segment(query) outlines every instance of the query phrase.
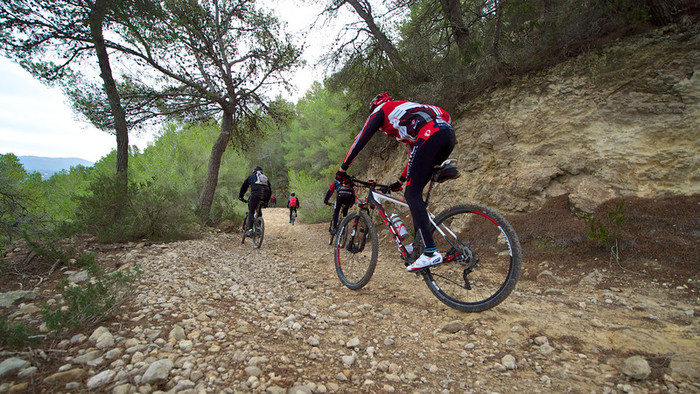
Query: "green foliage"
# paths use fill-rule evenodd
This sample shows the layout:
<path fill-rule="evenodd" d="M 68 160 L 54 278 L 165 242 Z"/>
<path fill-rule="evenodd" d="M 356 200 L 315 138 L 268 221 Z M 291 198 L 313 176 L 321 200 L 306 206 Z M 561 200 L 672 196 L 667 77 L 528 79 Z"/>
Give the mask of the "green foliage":
<path fill-rule="evenodd" d="M 683 0 L 672 5 L 662 2 L 652 7 L 647 3 L 631 0 L 559 0 L 539 2 L 528 0 L 514 0 L 494 2 L 472 1 L 459 1 L 455 8 L 445 7 L 448 2 L 429 0 L 393 4 L 394 12 L 381 15 L 380 8 L 367 9 L 380 24 L 384 34 L 391 37 L 397 53 L 390 58 L 391 51 L 379 43 L 380 36 L 360 28 L 345 37 L 349 41 L 339 43 L 327 58 L 341 64 L 340 71 L 332 76 L 331 88 L 345 92 L 363 103 L 379 91 L 389 90 L 395 96 L 414 101 L 432 103 L 454 112 L 460 103 L 474 98 L 496 84 L 507 83 L 512 76 L 545 68 L 605 43 L 610 34 L 628 33 L 650 19 L 650 12 L 679 15 L 692 9 L 693 1 Z M 417 77 L 406 77 L 404 68 L 410 68 Z M 403 62 L 396 62 L 398 56 Z"/>
<path fill-rule="evenodd" d="M 130 239 L 133 235 L 129 228 L 129 223 L 125 219 L 124 212 L 127 206 L 127 202 L 123 197 L 121 185 L 116 176 L 103 175 L 96 173 L 91 181 L 88 191 L 85 195 L 77 197 L 80 205 L 78 219 L 90 233 L 96 234 L 101 241 Z"/>
<path fill-rule="evenodd" d="M 284 158 L 286 166 L 291 169 L 319 177 L 327 177 L 335 173 L 341 163 L 346 152 L 362 124 L 353 122 L 349 116 L 347 109 L 347 95 L 338 92 L 333 93 L 317 84 L 297 104 L 297 116 L 290 124 L 288 133 L 285 137 L 284 144 L 286 151 Z"/>
<path fill-rule="evenodd" d="M 48 215 L 55 221 L 64 223 L 67 225 L 75 221 L 78 205 L 78 200 L 72 197 L 77 196 L 84 195 L 89 185 L 89 178 L 93 168 L 78 165 L 66 170 L 53 174 L 48 180 L 44 181 L 42 185 L 46 190 L 45 197 L 43 200 Z"/>
<path fill-rule="evenodd" d="M 109 175 L 96 174 L 89 186 L 88 193 L 78 197 L 80 204 L 78 219 L 89 232 L 97 235 L 99 242 L 116 242 L 144 238 L 167 241 L 186 237 L 196 220 L 192 207 L 192 202 L 183 198 L 183 194 L 163 179 L 161 183 L 155 176 L 150 180 L 135 180 L 129 182 L 127 196 L 125 200 L 119 175 Z"/>
<path fill-rule="evenodd" d="M 615 208 L 607 212 L 606 220 L 601 220 L 591 215 L 585 215 L 584 220 L 587 227 L 586 234 L 589 239 L 607 248 L 611 248 L 617 244 L 617 242 L 621 235 L 621 228 L 626 216 L 622 212 L 624 205 L 624 200 L 621 200 Z"/>
<path fill-rule="evenodd" d="M 24 238 L 31 250 L 39 256 L 43 257 L 46 260 L 52 262 L 58 261 L 64 264 L 68 263 L 72 257 L 76 253 L 74 249 L 65 249 L 57 245 L 56 238 L 53 237 L 46 239 L 33 238 L 26 234 Z"/>
<path fill-rule="evenodd" d="M 115 312 L 132 293 L 134 284 L 141 273 L 139 266 L 126 270 L 121 270 L 110 273 L 104 274 L 101 267 L 94 263 L 94 256 L 88 255 L 80 259 L 81 263 L 90 272 L 89 279 L 82 284 L 70 284 L 64 279 L 57 286 L 57 290 L 62 291 L 62 298 L 56 309 L 45 304 L 42 308 L 42 313 L 47 329 L 54 331 L 59 331 L 77 328 L 84 328 L 91 326 L 112 316 Z"/>
<path fill-rule="evenodd" d="M 166 123 L 153 144 L 145 149 L 143 153 L 135 153 L 130 162 L 130 181 L 161 190 L 163 195 L 167 195 L 166 190 L 170 193 L 168 204 L 181 211 L 181 215 L 187 215 L 187 221 L 191 222 L 197 219 L 189 215 L 196 210 L 197 202 L 206 178 L 212 144 L 218 138 L 219 128 L 215 121 L 193 124 L 185 124 L 174 122 Z M 237 215 L 231 208 L 236 202 L 241 185 L 252 169 L 250 162 L 239 153 L 229 149 L 222 158 L 219 173 L 219 180 L 209 219 L 214 222 Z"/>
<path fill-rule="evenodd" d="M 5 316 L 0 316 L 0 347 L 17 347 L 37 342 L 32 337 L 35 333 L 33 329 L 21 323 L 10 324 Z"/>
<path fill-rule="evenodd" d="M 18 158 L 12 153 L 0 155 L 0 253 L 4 251 L 13 240 L 35 234 L 43 234 L 51 230 L 52 222 L 45 211 L 45 203 L 46 192 L 42 186 L 40 173 L 27 173 L 19 162 Z"/>
<path fill-rule="evenodd" d="M 290 170 L 290 186 L 299 198 L 301 206 L 298 211 L 300 217 L 306 223 L 315 223 L 324 222 L 328 220 L 331 214 L 327 206 L 323 204 L 323 198 L 332 179 L 328 177 L 320 178 L 307 172 Z"/>

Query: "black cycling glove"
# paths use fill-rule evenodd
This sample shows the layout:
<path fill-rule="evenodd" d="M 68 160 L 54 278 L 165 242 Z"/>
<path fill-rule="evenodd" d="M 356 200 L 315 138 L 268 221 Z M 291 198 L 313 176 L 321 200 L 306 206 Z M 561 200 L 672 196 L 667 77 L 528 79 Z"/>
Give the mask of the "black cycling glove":
<path fill-rule="evenodd" d="M 344 171 L 340 171 L 340 170 L 336 172 L 336 180 L 342 181 L 345 180 L 350 180 L 350 176 Z"/>
<path fill-rule="evenodd" d="M 402 182 L 398 181 L 397 181 L 388 186 L 390 189 L 395 192 L 402 190 Z"/>

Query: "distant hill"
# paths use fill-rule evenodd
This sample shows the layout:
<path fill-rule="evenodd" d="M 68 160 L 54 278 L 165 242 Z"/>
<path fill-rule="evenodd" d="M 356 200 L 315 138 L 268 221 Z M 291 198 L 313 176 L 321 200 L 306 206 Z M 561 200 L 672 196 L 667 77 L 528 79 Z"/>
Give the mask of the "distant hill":
<path fill-rule="evenodd" d="M 94 162 L 78 158 L 55 158 L 32 156 L 17 156 L 26 171 L 31 172 L 38 172 L 42 175 L 42 179 L 46 179 L 55 173 L 65 169 L 66 170 L 78 165 L 82 165 L 86 167 L 90 167 L 94 165 Z"/>

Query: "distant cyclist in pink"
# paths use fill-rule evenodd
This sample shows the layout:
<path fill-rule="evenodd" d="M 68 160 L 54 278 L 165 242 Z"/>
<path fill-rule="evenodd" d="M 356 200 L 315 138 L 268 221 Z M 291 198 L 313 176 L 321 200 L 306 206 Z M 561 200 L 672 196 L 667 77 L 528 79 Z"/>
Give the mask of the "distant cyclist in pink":
<path fill-rule="evenodd" d="M 450 123 L 452 117 L 443 109 L 433 105 L 427 105 L 401 100 L 393 100 L 387 92 L 376 96 L 369 104 L 370 114 L 362 129 L 355 139 L 335 177 L 340 180 L 348 178 L 346 171 L 374 134 L 379 130 L 398 141 L 406 144 L 409 154 L 409 159 L 397 182 L 390 185 L 393 191 L 401 191 L 402 184 L 406 182 L 405 195 L 416 230 L 416 237 L 420 236 L 425 246 L 425 252 L 406 268 L 410 272 L 442 263 L 442 255 L 437 251 L 430 229 L 426 205 L 422 197 L 424 188 L 430 180 L 433 167 L 440 164 L 449 157 L 456 143 L 455 133 Z"/>

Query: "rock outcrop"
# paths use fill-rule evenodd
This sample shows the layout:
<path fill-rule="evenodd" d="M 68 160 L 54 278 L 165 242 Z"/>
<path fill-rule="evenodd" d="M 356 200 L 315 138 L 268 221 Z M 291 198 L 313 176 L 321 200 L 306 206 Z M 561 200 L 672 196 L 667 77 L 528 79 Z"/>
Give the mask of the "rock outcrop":
<path fill-rule="evenodd" d="M 526 212 L 540 208 L 547 198 L 568 194 L 572 207 L 579 212 L 592 212 L 600 203 L 615 197 L 635 196 L 652 198 L 667 194 L 693 195 L 700 192 L 700 40 L 699 26 L 674 26 L 639 37 L 614 43 L 606 47 L 570 60 L 548 70 L 514 79 L 509 84 L 490 91 L 464 105 L 453 116 L 458 143 L 452 156 L 458 159 L 462 177 L 440 186 L 436 201 L 448 204 L 457 191 L 467 199 L 487 204 L 508 212 Z M 384 167 L 388 182 L 403 169 L 405 150 L 398 149 L 389 159 L 373 155 L 370 168 Z"/>

